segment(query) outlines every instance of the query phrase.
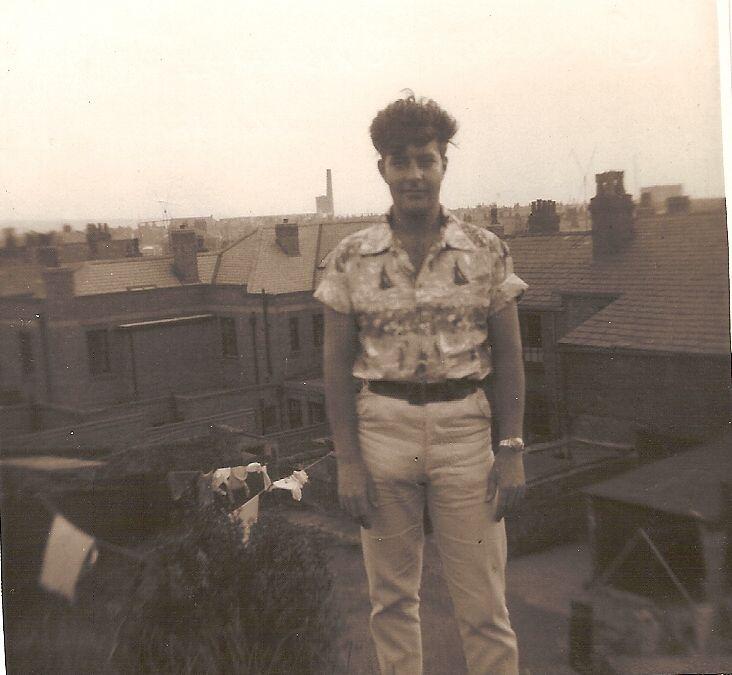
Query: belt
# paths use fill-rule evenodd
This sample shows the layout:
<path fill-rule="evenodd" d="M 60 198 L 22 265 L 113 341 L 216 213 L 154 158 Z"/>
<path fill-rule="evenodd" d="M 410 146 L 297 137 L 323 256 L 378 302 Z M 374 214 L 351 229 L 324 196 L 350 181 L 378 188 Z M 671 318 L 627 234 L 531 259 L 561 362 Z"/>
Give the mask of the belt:
<path fill-rule="evenodd" d="M 420 405 L 433 402 L 443 402 L 463 399 L 477 390 L 480 385 L 479 381 L 466 379 L 453 379 L 442 382 L 430 383 L 420 383 L 393 381 L 377 380 L 368 381 L 368 389 L 373 393 L 403 400 L 415 405 Z"/>

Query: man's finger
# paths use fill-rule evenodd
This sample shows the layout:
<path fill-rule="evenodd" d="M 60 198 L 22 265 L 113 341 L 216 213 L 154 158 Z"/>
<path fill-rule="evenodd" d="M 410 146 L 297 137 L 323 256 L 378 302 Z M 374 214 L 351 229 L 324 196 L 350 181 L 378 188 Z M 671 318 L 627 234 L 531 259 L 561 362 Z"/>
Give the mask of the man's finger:
<path fill-rule="evenodd" d="M 523 498 L 525 487 L 523 486 L 513 486 L 502 489 L 505 494 L 503 513 L 504 516 L 517 510 Z"/>
<path fill-rule="evenodd" d="M 497 495 L 498 499 L 495 517 L 495 521 L 500 521 L 504 516 L 505 509 L 506 505 L 506 495 L 505 490 L 501 489 L 497 489 Z"/>
<path fill-rule="evenodd" d="M 344 510 L 360 525 L 366 529 L 369 529 L 371 525 L 369 513 L 370 513 L 370 505 L 368 497 L 365 495 L 350 495 L 344 496 L 343 502 Z"/>
<path fill-rule="evenodd" d="M 513 487 L 505 489 L 506 497 L 505 496 L 504 510 L 504 516 L 511 513 L 515 509 L 517 502 L 517 495 L 516 488 Z"/>

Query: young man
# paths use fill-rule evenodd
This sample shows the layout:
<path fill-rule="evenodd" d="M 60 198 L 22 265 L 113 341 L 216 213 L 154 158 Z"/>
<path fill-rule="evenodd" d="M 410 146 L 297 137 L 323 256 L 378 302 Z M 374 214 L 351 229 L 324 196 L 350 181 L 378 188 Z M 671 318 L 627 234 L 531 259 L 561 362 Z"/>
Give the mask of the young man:
<path fill-rule="evenodd" d="M 419 602 L 423 541 L 423 508 L 427 504 L 457 620 L 470 674 L 517 673 L 517 649 L 505 602 L 506 535 L 502 516 L 520 501 L 524 490 L 522 426 L 524 393 L 524 377 L 516 299 L 527 285 L 513 273 L 508 247 L 489 231 L 461 222 L 440 205 L 440 190 L 447 166 L 446 148 L 458 128 L 455 121 L 433 101 L 408 98 L 391 103 L 371 122 L 371 138 L 379 154 L 378 168 L 394 200 L 387 220 L 345 238 L 330 255 L 316 297 L 326 305 L 324 353 L 326 402 L 337 456 L 339 497 L 345 510 L 361 524 L 362 546 L 372 606 L 371 627 L 381 670 L 386 674 L 416 675 L 422 672 Z M 496 421 L 501 440 L 495 460 L 491 445 L 491 408 L 482 385 L 490 374 Z M 364 382 L 359 394 L 354 391 L 352 375 Z"/>

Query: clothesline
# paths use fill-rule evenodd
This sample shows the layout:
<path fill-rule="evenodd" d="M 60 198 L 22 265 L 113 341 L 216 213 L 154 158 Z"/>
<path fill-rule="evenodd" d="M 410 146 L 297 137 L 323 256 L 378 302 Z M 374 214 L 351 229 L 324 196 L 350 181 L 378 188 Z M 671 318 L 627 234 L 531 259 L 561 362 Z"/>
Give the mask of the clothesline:
<path fill-rule="evenodd" d="M 57 592 L 72 600 L 75 595 L 77 582 L 83 566 L 95 564 L 97 557 L 97 552 L 107 550 L 137 563 L 140 569 L 135 577 L 139 579 L 146 564 L 158 548 L 151 548 L 143 553 L 131 550 L 95 537 L 79 529 L 66 519 L 48 499 L 40 497 L 54 516 L 44 554 L 40 583 L 49 590 Z M 235 474 L 233 468 L 221 469 L 210 473 L 227 472 L 216 477 L 222 481 L 217 488 L 234 478 L 240 484 L 245 484 L 248 473 L 263 473 L 264 487 L 240 506 L 229 513 L 231 520 L 240 523 L 244 529 L 244 543 L 248 540 L 250 526 L 258 520 L 258 500 L 261 495 L 276 488 L 289 490 L 298 502 L 302 495 L 302 489 L 309 479 L 306 473 L 333 454 L 332 450 L 300 469 L 293 471 L 290 476 L 272 481 L 267 473 L 266 466 L 254 461 L 245 467 L 234 467 L 239 470 L 244 469 L 244 473 Z"/>
<path fill-rule="evenodd" d="M 299 472 L 304 472 L 306 473 L 318 464 L 334 454 L 332 450 L 326 454 L 301 469 L 294 471 L 292 475 Z M 260 496 L 264 493 L 272 490 L 278 482 L 288 479 L 280 479 L 264 487 L 257 493 L 251 497 L 248 501 L 250 501 Z"/>

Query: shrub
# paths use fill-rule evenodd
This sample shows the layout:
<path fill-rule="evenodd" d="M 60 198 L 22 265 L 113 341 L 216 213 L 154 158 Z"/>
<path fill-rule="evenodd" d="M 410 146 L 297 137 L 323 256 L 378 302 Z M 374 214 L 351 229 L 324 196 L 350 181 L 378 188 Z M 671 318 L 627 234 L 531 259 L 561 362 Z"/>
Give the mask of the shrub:
<path fill-rule="evenodd" d="M 127 617 L 120 629 L 115 654 L 116 665 L 125 672 L 178 673 L 326 673 L 335 671 L 332 583 L 321 535 L 286 522 L 274 512 L 263 513 L 251 532 L 248 545 L 242 545 L 240 528 L 230 522 L 225 512 L 213 507 L 192 510 L 177 532 L 159 537 L 127 606 Z"/>

